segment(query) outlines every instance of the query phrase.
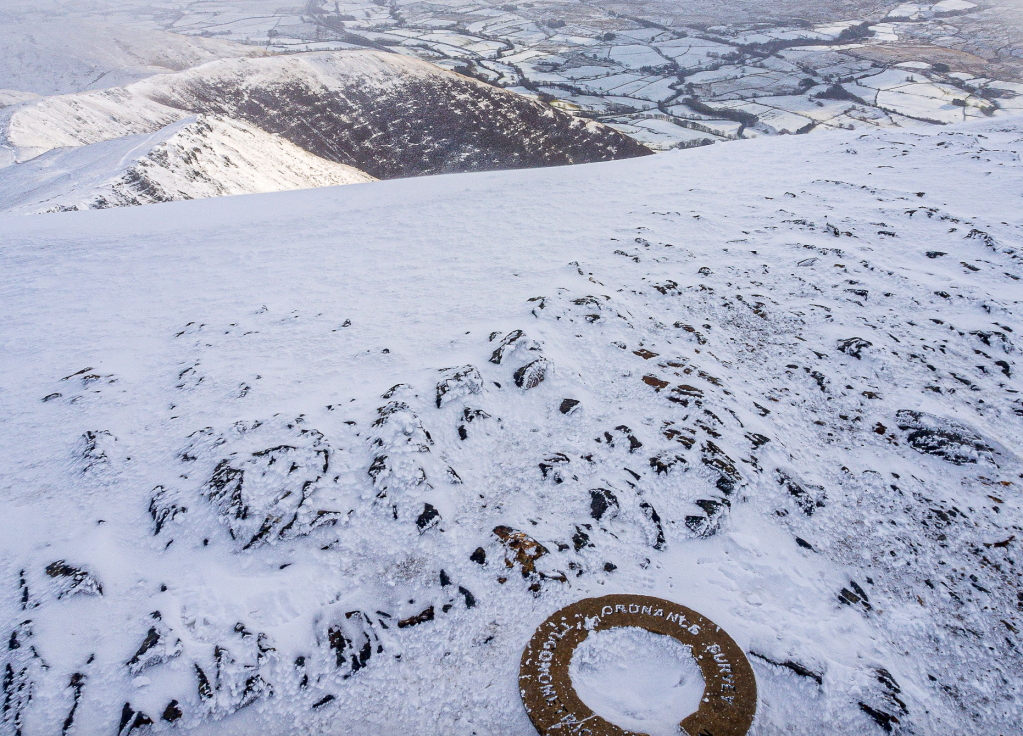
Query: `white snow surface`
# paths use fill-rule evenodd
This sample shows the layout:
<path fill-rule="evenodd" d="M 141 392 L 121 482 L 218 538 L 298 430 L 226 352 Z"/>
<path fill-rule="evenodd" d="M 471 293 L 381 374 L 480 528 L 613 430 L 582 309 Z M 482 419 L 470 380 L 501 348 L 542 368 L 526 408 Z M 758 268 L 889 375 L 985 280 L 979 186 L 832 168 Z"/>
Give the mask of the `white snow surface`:
<path fill-rule="evenodd" d="M 590 633 L 574 652 L 569 669 L 573 687 L 583 702 L 604 719 L 629 731 L 654 736 L 678 736 L 680 721 L 698 708 L 705 689 L 705 682 L 690 648 L 669 637 L 631 626 Z"/>
<path fill-rule="evenodd" d="M 48 18 L 44 20 L 26 20 L 17 13 L 0 8 L 0 70 L 0 87 L 43 95 L 56 95 L 123 85 L 157 74 L 178 71 L 218 59 L 262 55 L 267 53 L 259 48 L 222 40 L 183 35 L 82 19 Z"/>
<path fill-rule="evenodd" d="M 1021 400 L 1023 125 L 1010 119 L 957 126 L 754 140 L 605 164 L 396 180 L 376 184 L 27 217 L 0 216 L 0 427 L 0 635 L 0 669 L 11 672 L 2 734 L 107 733 L 141 733 L 148 718 L 160 733 L 531 734 L 516 685 L 521 652 L 538 624 L 572 600 L 616 592 L 656 595 L 693 608 L 723 627 L 749 655 L 760 697 L 752 734 L 1011 733 L 1019 722 L 1021 681 Z M 492 531 L 500 525 L 529 536 L 546 549 L 530 574 Z"/>
<path fill-rule="evenodd" d="M 126 137 L 76 148 L 56 149 L 24 163 L 0 168 L 0 212 L 28 214 L 76 209 L 91 209 L 240 194 L 277 191 L 368 182 L 376 179 L 352 167 L 322 159 L 287 141 L 243 122 L 202 115 L 192 116 L 152 134 Z"/>

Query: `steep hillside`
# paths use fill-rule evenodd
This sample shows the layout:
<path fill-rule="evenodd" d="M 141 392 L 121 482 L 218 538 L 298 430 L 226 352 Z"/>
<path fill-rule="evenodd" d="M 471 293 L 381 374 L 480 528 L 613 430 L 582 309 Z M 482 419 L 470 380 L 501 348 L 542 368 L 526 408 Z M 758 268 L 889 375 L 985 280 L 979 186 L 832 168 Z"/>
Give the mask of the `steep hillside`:
<path fill-rule="evenodd" d="M 6 115 L 6 140 L 21 161 L 58 146 L 83 145 L 153 130 L 192 113 L 213 113 L 241 120 L 281 136 L 321 158 L 350 165 L 381 179 L 447 172 L 569 164 L 645 155 L 650 151 L 630 138 L 596 122 L 578 119 L 533 100 L 405 56 L 374 51 L 346 51 L 212 62 L 180 73 L 157 76 L 122 88 L 53 98 L 28 103 Z"/>
<path fill-rule="evenodd" d="M 244 123 L 206 116 L 190 117 L 152 134 L 127 137 L 81 147 L 55 150 L 21 164 L 0 169 L 0 211 L 26 214 L 81 209 L 93 209 L 220 196 L 368 182 L 375 179 L 351 167 L 321 159 L 279 137 Z"/>
<path fill-rule="evenodd" d="M 616 592 L 657 595 L 691 607 L 723 627 L 745 651 L 756 674 L 760 702 L 751 734 L 1008 734 L 1016 729 L 1023 672 L 1021 334 L 1023 126 L 1003 119 L 969 127 L 763 139 L 598 165 L 422 178 L 349 187 L 33 217 L 0 217 L 0 344 L 5 359 L 0 406 L 0 630 L 5 734 L 106 733 L 435 735 L 532 733 L 517 690 L 518 658 L 537 625 L 569 601 Z M 647 680 L 619 677 L 619 688 L 632 694 L 631 723 L 649 723 Z M 636 649 L 614 650 L 628 664 Z"/>

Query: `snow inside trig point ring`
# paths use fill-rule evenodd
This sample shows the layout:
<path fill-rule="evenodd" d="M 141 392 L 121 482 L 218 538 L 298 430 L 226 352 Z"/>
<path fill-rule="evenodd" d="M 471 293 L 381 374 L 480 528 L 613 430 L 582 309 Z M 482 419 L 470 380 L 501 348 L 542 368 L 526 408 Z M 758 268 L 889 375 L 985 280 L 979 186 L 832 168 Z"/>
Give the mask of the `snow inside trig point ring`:
<path fill-rule="evenodd" d="M 703 616 L 685 607 L 662 599 L 636 595 L 610 595 L 581 600 L 557 611 L 538 627 L 522 655 L 519 683 L 522 700 L 531 721 L 542 736 L 637 736 L 599 717 L 580 700 L 572 685 L 569 668 L 574 650 L 591 632 L 620 627 L 637 627 L 673 638 L 690 648 L 706 683 L 699 709 L 681 722 L 682 730 L 691 736 L 744 736 L 752 723 L 756 709 L 757 695 L 754 673 L 744 653 L 728 634 Z"/>

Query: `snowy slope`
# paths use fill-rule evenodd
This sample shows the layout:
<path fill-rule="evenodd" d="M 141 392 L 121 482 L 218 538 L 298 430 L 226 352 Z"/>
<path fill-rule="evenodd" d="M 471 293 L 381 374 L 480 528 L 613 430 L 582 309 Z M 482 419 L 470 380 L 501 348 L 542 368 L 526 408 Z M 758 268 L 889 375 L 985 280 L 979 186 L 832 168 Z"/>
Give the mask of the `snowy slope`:
<path fill-rule="evenodd" d="M 54 150 L 24 163 L 0 169 L 0 211 L 26 214 L 77 209 L 93 209 L 239 194 L 276 191 L 367 182 L 375 179 L 351 167 L 321 159 L 287 141 L 247 124 L 208 116 L 186 118 L 153 134 L 128 137 L 82 147 Z"/>
<path fill-rule="evenodd" d="M 41 99 L 0 113 L 8 157 L 23 161 L 56 147 L 84 145 L 155 130 L 192 113 L 213 113 L 244 121 L 281 136 L 321 158 L 354 166 L 381 179 L 450 171 L 565 164 L 645 155 L 651 152 L 627 136 L 593 121 L 581 120 L 526 97 L 454 73 L 410 57 L 374 51 L 344 51 L 216 61 L 174 74 L 159 75 L 124 87 Z"/>
<path fill-rule="evenodd" d="M 0 147 L 0 167 L 26 161 L 56 148 L 83 146 L 129 136 L 152 133 L 188 116 L 187 112 L 140 98 L 124 87 L 96 92 L 46 97 L 0 110 L 0 123 L 3 143 Z"/>
<path fill-rule="evenodd" d="M 261 49 L 227 41 L 195 37 L 80 19 L 27 20 L 15 13 L 7 13 L 0 7 L 0 46 L 5 51 L 0 56 L 0 87 L 43 95 L 66 94 L 91 89 L 100 89 L 124 85 L 155 74 L 178 71 L 218 59 L 264 55 Z"/>
<path fill-rule="evenodd" d="M 990 121 L 969 127 L 755 140 L 606 164 L 382 182 L 373 185 L 0 220 L 0 345 L 4 359 L 0 411 L 5 451 L 0 457 L 0 621 L 9 671 L 3 734 L 103 733 L 156 731 L 186 733 L 531 734 L 517 691 L 518 656 L 537 625 L 568 601 L 614 592 L 655 594 L 691 607 L 721 625 L 749 653 L 760 699 L 752 734 L 1011 734 L 1018 725 L 1023 663 L 1019 546 L 1023 541 L 1021 360 L 1023 125 Z M 537 541 L 534 572 L 504 545 Z"/>

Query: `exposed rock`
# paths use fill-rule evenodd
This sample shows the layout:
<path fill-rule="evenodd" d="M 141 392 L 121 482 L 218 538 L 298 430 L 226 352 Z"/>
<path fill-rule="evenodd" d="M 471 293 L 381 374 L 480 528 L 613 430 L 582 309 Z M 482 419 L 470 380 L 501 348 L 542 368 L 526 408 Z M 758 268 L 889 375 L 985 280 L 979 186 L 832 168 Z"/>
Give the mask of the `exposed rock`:
<path fill-rule="evenodd" d="M 665 451 L 649 459 L 650 466 L 655 470 L 657 474 L 667 474 L 675 465 L 680 464 L 684 466 L 687 464 L 684 457 L 669 451 Z"/>
<path fill-rule="evenodd" d="M 593 545 L 587 532 L 578 526 L 576 526 L 576 530 L 572 537 L 573 547 L 577 552 L 586 547 L 592 547 Z M 589 529 L 589 524 L 585 526 Z"/>
<path fill-rule="evenodd" d="M 1000 347 L 1004 353 L 1010 353 L 1015 348 L 1004 331 L 994 330 L 975 330 L 968 333 L 979 338 L 983 344 L 988 347 L 992 347 L 992 338 L 994 341 L 994 346 Z"/>
<path fill-rule="evenodd" d="M 379 491 L 378 496 L 384 498 L 389 490 L 408 491 L 428 486 L 425 468 L 417 455 L 429 453 L 432 439 L 415 413 L 404 402 L 392 401 L 377 410 L 379 415 L 372 426 L 378 430 L 371 444 L 383 451 L 375 457 L 367 472 Z"/>
<path fill-rule="evenodd" d="M 200 668 L 196 665 L 201 699 L 208 711 L 227 715 L 245 707 L 262 698 L 267 698 L 273 696 L 273 687 L 257 671 L 260 663 L 258 659 L 255 663 L 240 663 L 231 654 L 227 648 L 219 645 L 214 647 L 215 677 L 212 685 Z"/>
<path fill-rule="evenodd" d="M 742 478 L 733 460 L 718 446 L 713 441 L 707 440 L 701 447 L 701 462 L 706 466 L 717 470 L 728 481 L 726 493 L 731 492 L 735 484 L 740 483 Z M 724 490 L 723 485 L 720 481 L 718 487 Z"/>
<path fill-rule="evenodd" d="M 680 322 L 674 323 L 674 327 L 681 329 L 693 335 L 697 341 L 698 344 L 703 345 L 707 343 L 706 337 L 694 327 L 691 325 Z"/>
<path fill-rule="evenodd" d="M 329 465 L 330 449 L 320 432 L 299 427 L 301 418 L 289 423 L 276 417 L 269 421 L 239 422 L 221 434 L 209 428 L 191 434 L 189 443 L 180 454 L 181 461 L 208 467 L 215 463 L 200 492 L 213 506 L 232 538 L 244 549 L 308 534 L 317 527 L 336 523 L 342 516 L 341 512 L 320 508 L 312 497 L 327 484 L 321 483 Z M 150 513 L 156 512 L 156 520 L 168 507 L 169 493 L 155 499 Z"/>
<path fill-rule="evenodd" d="M 563 414 L 568 414 L 574 411 L 575 409 L 580 403 L 578 400 L 566 398 L 561 403 L 559 407 L 559 411 Z"/>
<path fill-rule="evenodd" d="M 479 394 L 483 386 L 483 380 L 478 370 L 473 365 L 468 365 L 458 368 L 444 369 L 445 377 L 437 384 L 436 393 L 436 404 L 439 409 L 447 402 L 473 394 Z"/>
<path fill-rule="evenodd" d="M 418 614 L 399 621 L 398 624 L 398 628 L 406 628 L 430 621 L 434 620 L 435 616 L 434 607 L 430 606 Z"/>
<path fill-rule="evenodd" d="M 524 336 L 523 330 L 514 330 L 506 335 L 501 341 L 490 357 L 490 362 L 495 364 L 500 365 L 504 359 L 506 354 L 512 352 L 519 346 L 519 342 Z M 528 350 L 536 344 L 526 340 L 531 344 L 526 346 Z"/>
<path fill-rule="evenodd" d="M 326 705 L 335 700 L 335 696 L 332 694 L 327 694 L 314 703 L 313 702 L 312 709 L 317 709 L 322 707 Z"/>
<path fill-rule="evenodd" d="M 182 717 L 183 713 L 177 700 L 171 700 L 166 707 L 161 717 L 165 722 L 174 723 Z"/>
<path fill-rule="evenodd" d="M 425 503 L 422 511 L 416 520 L 416 525 L 421 533 L 438 524 L 440 520 L 440 513 L 431 503 Z"/>
<path fill-rule="evenodd" d="M 2 684 L 3 704 L 0 713 L 0 725 L 6 729 L 4 733 L 20 735 L 24 726 L 26 712 L 33 699 L 36 681 L 41 672 L 47 668 L 30 642 L 32 638 L 32 621 L 26 620 L 15 626 L 8 640 L 5 658 Z"/>
<path fill-rule="evenodd" d="M 704 515 L 687 515 L 685 519 L 686 526 L 697 536 L 708 537 L 716 533 L 721 518 L 729 506 L 727 499 L 697 499 L 694 504 L 704 512 Z"/>
<path fill-rule="evenodd" d="M 684 406 L 688 406 L 690 398 L 700 399 L 704 394 L 702 390 L 691 385 L 685 384 L 681 384 L 672 388 L 668 400 L 673 402 L 682 404 Z"/>
<path fill-rule="evenodd" d="M 661 431 L 663 436 L 668 439 L 676 441 L 684 446 L 687 450 L 692 448 L 696 442 L 696 432 L 692 427 L 676 426 L 672 421 L 667 421 Z"/>
<path fill-rule="evenodd" d="M 907 433 L 906 441 L 911 447 L 919 452 L 935 456 L 957 465 L 974 464 L 983 458 L 997 464 L 996 457 L 1003 455 L 986 440 L 969 428 L 955 421 L 913 410 L 900 410 L 895 414 L 898 428 Z"/>
<path fill-rule="evenodd" d="M 629 442 L 629 452 L 632 453 L 642 447 L 643 443 L 635 437 L 631 429 L 625 425 L 618 425 L 615 430 L 624 434 Z"/>
<path fill-rule="evenodd" d="M 556 484 L 560 484 L 564 482 L 564 478 L 558 468 L 559 465 L 569 463 L 570 459 L 564 453 L 556 453 L 546 458 L 538 465 L 544 480 L 550 479 Z"/>
<path fill-rule="evenodd" d="M 163 621 L 159 611 L 155 611 L 150 615 L 154 622 L 136 653 L 126 664 L 130 672 L 134 675 L 138 675 L 145 669 L 166 662 L 182 653 L 182 645 L 181 640 L 175 637 Z"/>
<path fill-rule="evenodd" d="M 612 491 L 601 488 L 590 490 L 590 513 L 591 517 L 598 521 L 604 520 L 605 516 L 610 520 L 616 517 L 620 508 L 618 499 Z"/>
<path fill-rule="evenodd" d="M 103 591 L 102 586 L 95 576 L 86 570 L 69 565 L 63 560 L 58 560 L 48 565 L 45 569 L 47 575 L 57 581 L 56 596 L 58 600 L 71 596 L 80 595 L 102 595 Z"/>
<path fill-rule="evenodd" d="M 140 711 L 136 711 L 131 707 L 130 703 L 126 702 L 123 707 L 118 732 L 118 736 L 129 736 L 134 733 L 145 733 L 153 724 L 153 720 L 147 715 Z"/>
<path fill-rule="evenodd" d="M 201 701 L 205 703 L 209 702 L 214 697 L 214 691 L 209 679 L 201 667 L 196 663 L 194 667 L 197 678 L 197 690 Z"/>
<path fill-rule="evenodd" d="M 774 659 L 763 654 L 753 651 L 749 651 L 750 655 L 762 660 L 774 666 L 787 669 L 801 677 L 811 679 L 816 682 L 819 686 L 823 686 L 823 674 L 816 671 L 800 663 L 790 660 L 782 660 Z"/>
<path fill-rule="evenodd" d="M 649 374 L 642 378 L 643 382 L 659 391 L 664 388 L 670 385 L 669 382 Z"/>
<path fill-rule="evenodd" d="M 845 605 L 859 605 L 865 611 L 870 611 L 872 608 L 867 595 L 860 585 L 858 585 L 854 580 L 849 583 L 852 590 L 843 587 L 838 596 L 839 602 Z"/>
<path fill-rule="evenodd" d="M 909 711 L 904 701 L 899 697 L 902 692 L 901 688 L 887 669 L 878 667 L 874 672 L 876 681 L 881 686 L 877 691 L 869 693 L 868 697 L 858 703 L 859 708 L 887 733 L 893 733 L 901 724 L 900 716 L 904 717 L 908 715 Z"/>
<path fill-rule="evenodd" d="M 506 567 L 511 568 L 518 566 L 524 578 L 539 574 L 535 566 L 536 561 L 549 553 L 548 549 L 531 537 L 522 532 L 516 531 L 506 526 L 496 526 L 493 531 L 506 549 L 505 562 Z"/>
<path fill-rule="evenodd" d="M 464 424 L 458 426 L 457 430 L 461 440 L 468 440 L 468 432 L 467 425 L 486 419 L 490 418 L 490 415 L 483 410 L 466 407 L 463 411 L 462 416 Z"/>
<path fill-rule="evenodd" d="M 795 499 L 798 506 L 807 516 L 812 516 L 816 509 L 825 507 L 826 493 L 822 487 L 799 483 L 790 473 L 776 468 L 775 473 L 777 482 L 784 487 L 789 494 Z"/>
<path fill-rule="evenodd" d="M 744 436 L 751 442 L 753 449 L 757 449 L 765 444 L 770 443 L 770 438 L 762 434 L 746 432 Z"/>
<path fill-rule="evenodd" d="M 857 359 L 861 359 L 861 352 L 865 349 L 872 346 L 872 343 L 864 339 L 857 337 L 851 337 L 837 341 L 837 346 L 838 350 Z"/>
<path fill-rule="evenodd" d="M 76 714 L 82 698 L 86 678 L 84 674 L 77 672 L 71 675 L 68 686 L 72 691 L 73 702 L 69 712 L 64 721 L 61 731 L 62 736 L 66 736 L 73 728 Z"/>
<path fill-rule="evenodd" d="M 154 487 L 149 506 L 149 512 L 154 524 L 154 535 L 159 535 L 166 524 L 175 521 L 179 515 L 187 513 L 187 506 L 179 505 L 176 500 L 171 500 L 171 493 L 161 485 Z"/>
<path fill-rule="evenodd" d="M 463 596 L 467 610 L 476 606 L 477 602 L 476 598 L 469 590 L 462 586 L 458 586 L 459 593 Z"/>
<path fill-rule="evenodd" d="M 108 452 L 117 440 L 109 431 L 103 430 L 87 431 L 81 437 L 82 446 L 83 472 L 87 472 L 110 462 Z"/>
<path fill-rule="evenodd" d="M 344 678 L 346 679 L 357 672 L 368 664 L 374 652 L 379 653 L 383 651 L 383 646 L 376 632 L 373 619 L 362 611 L 348 611 L 342 620 L 328 628 L 327 636 L 329 648 L 334 651 L 336 667 L 345 671 Z"/>
<path fill-rule="evenodd" d="M 664 548 L 666 542 L 660 516 L 650 503 L 643 501 L 639 505 L 645 516 L 653 527 L 654 532 L 651 546 L 655 549 L 659 550 Z"/>
<path fill-rule="evenodd" d="M 519 368 L 514 375 L 514 380 L 517 387 L 525 389 L 530 389 L 535 387 L 545 380 L 548 374 L 553 368 L 553 363 L 546 359 L 541 357 Z"/>

